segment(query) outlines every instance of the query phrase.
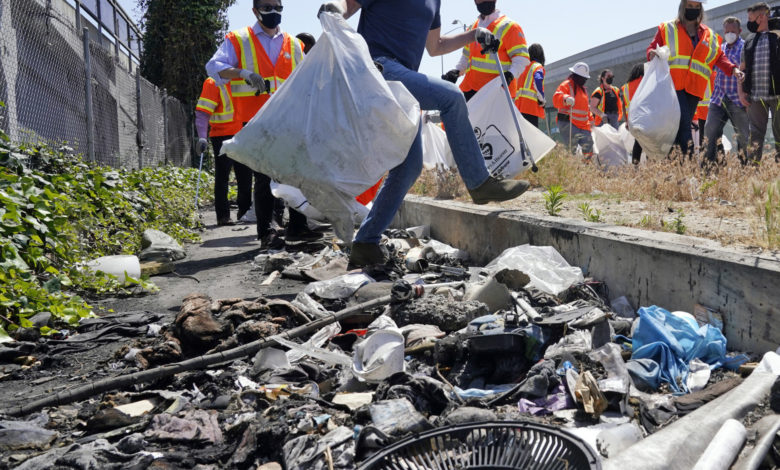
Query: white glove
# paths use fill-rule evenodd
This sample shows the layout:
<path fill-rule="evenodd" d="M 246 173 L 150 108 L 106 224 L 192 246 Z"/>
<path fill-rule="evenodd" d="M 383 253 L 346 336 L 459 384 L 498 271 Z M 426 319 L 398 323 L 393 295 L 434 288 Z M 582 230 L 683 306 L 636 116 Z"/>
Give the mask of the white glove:
<path fill-rule="evenodd" d="M 323 3 L 318 11 L 317 18 L 324 12 L 334 13 L 343 16 L 344 14 L 342 8 L 337 1 L 328 1 Z"/>
<path fill-rule="evenodd" d="M 249 85 L 258 90 L 259 93 L 265 93 L 267 90 L 266 82 L 261 76 L 253 72 L 247 71 L 249 70 L 242 69 L 240 73 L 240 77 L 246 81 Z"/>
<path fill-rule="evenodd" d="M 475 40 L 482 48 L 482 53 L 491 52 L 498 52 L 500 42 L 489 30 L 485 28 L 480 27 L 475 30 Z"/>
<path fill-rule="evenodd" d="M 199 139 L 196 146 L 196 153 L 200 154 L 204 153 L 207 149 L 208 147 L 208 143 L 207 139 L 203 138 L 199 138 Z"/>
<path fill-rule="evenodd" d="M 564 104 L 565 102 L 566 106 L 571 107 L 575 104 L 575 98 L 570 96 L 569 96 L 564 99 Z"/>

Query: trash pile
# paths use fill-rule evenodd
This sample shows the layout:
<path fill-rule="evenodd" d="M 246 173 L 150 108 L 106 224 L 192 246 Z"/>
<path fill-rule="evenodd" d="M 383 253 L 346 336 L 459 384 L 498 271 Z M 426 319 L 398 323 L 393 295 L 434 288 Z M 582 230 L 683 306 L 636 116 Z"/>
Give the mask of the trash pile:
<path fill-rule="evenodd" d="M 584 451 L 584 464 L 561 458 L 561 468 L 728 468 L 737 460 L 747 468 L 777 468 L 778 452 L 780 355 L 769 352 L 762 358 L 728 352 L 720 318 L 715 311 L 670 312 L 656 305 L 635 309 L 625 297 L 612 298 L 607 286 L 569 265 L 553 247 L 519 246 L 508 249 L 484 267 L 470 266 L 467 253 L 427 237 L 425 227 L 387 231 L 383 245 L 391 255 L 388 264 L 361 271 L 348 270 L 346 255 L 335 244 L 316 252 L 271 252 L 258 255 L 251 266 L 274 278 L 300 279 L 304 287 L 294 298 L 214 299 L 196 293 L 185 298 L 175 319 L 167 324 L 148 312 L 121 313 L 88 322 L 72 337 L 43 344 L 7 343 L 0 350 L 0 360 L 13 361 L 42 347 L 82 349 L 88 343 L 117 344 L 121 338 L 132 338 L 132 344 L 117 345 L 108 366 L 125 372 L 3 411 L 0 428 L 1 465 L 19 468 L 209 468 L 310 469 L 385 468 L 392 459 L 403 468 L 436 468 L 413 459 L 427 449 L 474 456 L 480 446 L 514 442 L 515 451 L 552 438 Z M 512 438 L 487 439 L 499 427 Z"/>

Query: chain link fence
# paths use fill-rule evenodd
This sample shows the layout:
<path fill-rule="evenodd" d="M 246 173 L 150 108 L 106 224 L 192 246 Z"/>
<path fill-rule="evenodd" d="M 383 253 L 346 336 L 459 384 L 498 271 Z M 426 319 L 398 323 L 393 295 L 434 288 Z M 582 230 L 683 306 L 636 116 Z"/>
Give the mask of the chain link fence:
<path fill-rule="evenodd" d="M 65 142 L 90 159 L 115 167 L 147 167 L 166 163 L 188 167 L 192 161 L 192 112 L 183 104 L 138 75 L 137 57 L 139 46 L 136 31 L 111 0 L 0 0 L 0 100 L 6 105 L 0 108 L 0 127 L 16 142 Z"/>

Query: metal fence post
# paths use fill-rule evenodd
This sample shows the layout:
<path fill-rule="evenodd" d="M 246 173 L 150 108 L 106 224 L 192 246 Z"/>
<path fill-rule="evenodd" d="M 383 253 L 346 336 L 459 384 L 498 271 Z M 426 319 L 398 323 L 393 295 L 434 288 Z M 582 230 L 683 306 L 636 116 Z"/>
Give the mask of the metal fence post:
<path fill-rule="evenodd" d="M 163 142 L 164 162 L 167 166 L 168 162 L 168 130 L 169 122 L 167 108 L 167 92 L 164 88 L 162 91 L 162 100 L 163 128 Z"/>
<path fill-rule="evenodd" d="M 81 30 L 81 1 L 79 0 L 75 0 L 76 23 L 76 31 Z"/>
<path fill-rule="evenodd" d="M 137 116 L 137 136 L 138 158 L 138 169 L 143 168 L 144 131 L 144 127 L 142 106 L 141 87 L 141 82 L 140 69 L 136 67 L 136 94 Z"/>
<path fill-rule="evenodd" d="M 92 79 L 89 29 L 86 26 L 83 30 L 84 59 L 86 83 L 85 86 L 85 104 L 87 131 L 87 139 L 88 157 L 91 162 L 95 162 L 95 147 L 94 124 L 93 106 L 92 85 Z"/>

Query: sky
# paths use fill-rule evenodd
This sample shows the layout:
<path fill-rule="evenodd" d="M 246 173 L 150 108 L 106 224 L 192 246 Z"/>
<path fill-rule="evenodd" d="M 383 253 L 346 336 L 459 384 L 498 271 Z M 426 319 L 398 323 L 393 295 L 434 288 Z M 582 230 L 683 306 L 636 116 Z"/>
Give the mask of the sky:
<path fill-rule="evenodd" d="M 543 2 L 528 0 L 497 0 L 497 8 L 521 25 L 524 30 L 528 43 L 538 42 L 544 47 L 547 63 L 553 62 L 605 43 L 655 26 L 676 16 L 679 1 L 675 0 L 626 0 L 616 2 L 612 0 L 547 0 Z M 283 0 L 284 10 L 281 27 L 293 35 L 307 31 L 317 37 L 323 32 L 315 15 L 322 1 L 317 0 Z M 473 24 L 478 15 L 473 0 L 442 0 L 441 14 L 442 20 L 442 33 L 463 28 L 459 23 Z M 441 57 L 433 58 L 425 54 L 419 71 L 435 76 L 453 68 L 459 59 L 460 51 Z M 238 0 L 227 12 L 231 30 L 256 22 L 251 10 L 252 0 Z M 136 0 L 119 0 L 127 12 L 137 18 Z M 707 0 L 704 11 L 730 3 L 730 0 Z M 349 22 L 356 29 L 359 12 Z"/>

